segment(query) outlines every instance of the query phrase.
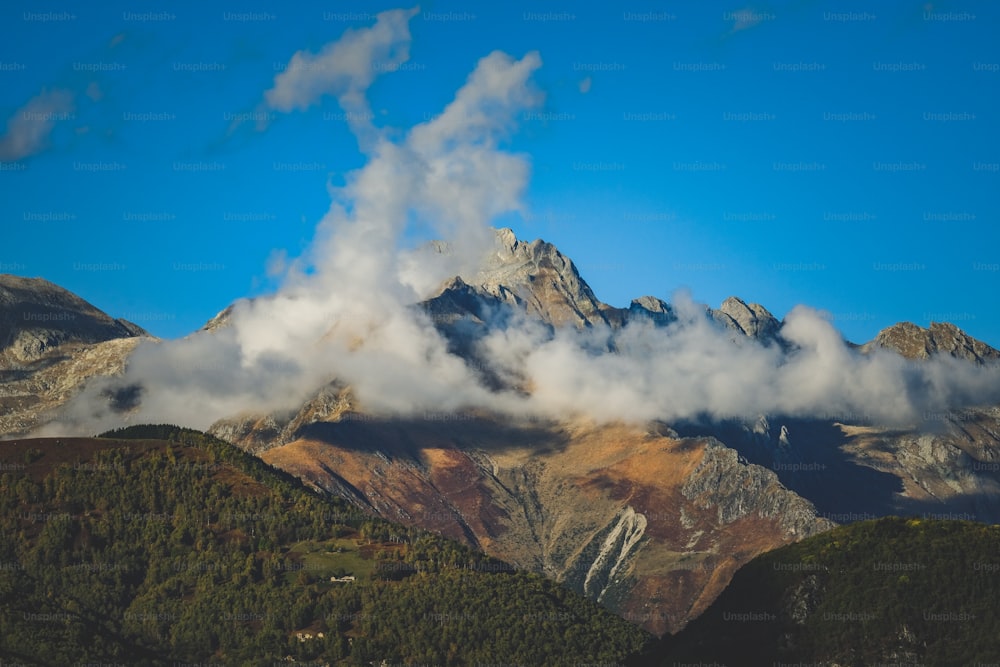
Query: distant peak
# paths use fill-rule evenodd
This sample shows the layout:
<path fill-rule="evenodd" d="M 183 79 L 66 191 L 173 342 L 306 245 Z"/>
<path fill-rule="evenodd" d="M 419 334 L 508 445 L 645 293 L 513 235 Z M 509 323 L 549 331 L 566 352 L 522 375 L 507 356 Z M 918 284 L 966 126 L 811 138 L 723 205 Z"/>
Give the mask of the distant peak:
<path fill-rule="evenodd" d="M 42 278 L 27 278 L 3 274 L 0 278 L 0 354 L 21 361 L 34 360 L 56 347 L 69 342 L 91 344 L 115 339 L 150 335 L 141 327 L 125 320 L 113 318 L 79 296 Z"/>
<path fill-rule="evenodd" d="M 713 317 L 724 325 L 749 337 L 761 340 L 774 339 L 781 324 L 766 308 L 756 303 L 748 304 L 738 297 L 730 296 L 720 306 L 719 310 L 713 312 Z"/>
<path fill-rule="evenodd" d="M 945 354 L 977 363 L 1000 360 L 1000 352 L 983 342 L 971 337 L 954 324 L 945 322 L 931 322 L 927 329 L 910 322 L 900 322 L 880 331 L 873 340 L 863 346 L 863 350 L 867 352 L 875 348 L 891 350 L 909 359 L 926 359 L 939 354 Z"/>
<path fill-rule="evenodd" d="M 670 305 L 656 297 L 647 295 L 632 300 L 631 306 L 640 308 L 653 313 L 663 313 L 672 311 Z"/>

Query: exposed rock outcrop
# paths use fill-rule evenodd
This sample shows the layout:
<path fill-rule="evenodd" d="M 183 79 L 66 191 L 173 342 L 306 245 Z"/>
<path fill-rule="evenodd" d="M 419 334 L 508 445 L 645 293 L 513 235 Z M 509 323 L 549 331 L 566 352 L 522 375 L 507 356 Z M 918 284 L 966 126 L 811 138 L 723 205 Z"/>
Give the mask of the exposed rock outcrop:
<path fill-rule="evenodd" d="M 780 328 L 780 323 L 772 314 L 759 304 L 754 303 L 749 305 L 735 296 L 731 296 L 724 301 L 718 310 L 711 311 L 714 319 L 730 329 L 747 337 L 765 343 L 775 340 Z"/>
<path fill-rule="evenodd" d="M 264 451 L 261 458 L 384 517 L 438 531 L 522 567 L 554 578 L 657 633 L 677 630 L 712 601 L 738 567 L 758 553 L 828 528 L 834 524 L 817 516 L 809 503 L 783 487 L 772 472 L 740 461 L 736 453 L 715 440 L 677 439 L 630 427 L 512 422 L 495 416 L 469 416 L 451 421 L 359 419 L 315 424 L 301 431 L 299 439 Z"/>
<path fill-rule="evenodd" d="M 552 244 L 539 240 L 528 243 L 518 240 L 510 228 L 496 230 L 494 252 L 487 257 L 480 271 L 469 282 L 501 301 L 517 306 L 523 305 L 529 312 L 554 325 L 592 326 L 599 323 L 608 324 L 608 319 L 604 312 L 607 307 L 596 298 L 588 284 L 582 279 L 575 265 Z"/>
<path fill-rule="evenodd" d="M 1000 351 L 970 336 L 953 324 L 932 322 L 928 329 L 908 322 L 902 322 L 880 331 L 873 340 L 861 347 L 866 352 L 876 348 L 891 350 L 909 359 L 927 359 L 935 355 L 946 355 L 980 364 L 1000 361 Z"/>

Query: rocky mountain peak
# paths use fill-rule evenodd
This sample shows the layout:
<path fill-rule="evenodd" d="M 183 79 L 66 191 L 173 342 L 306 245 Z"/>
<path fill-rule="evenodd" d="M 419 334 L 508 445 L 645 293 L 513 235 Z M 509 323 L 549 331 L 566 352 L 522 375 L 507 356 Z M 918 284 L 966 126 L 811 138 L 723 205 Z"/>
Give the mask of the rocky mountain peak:
<path fill-rule="evenodd" d="M 482 323 L 488 310 L 497 306 L 497 299 L 492 295 L 484 292 L 468 284 L 458 275 L 447 280 L 443 283 L 436 296 L 421 303 L 421 305 L 439 327 L 451 325 L 467 319 L 477 323 Z"/>
<path fill-rule="evenodd" d="M 772 340 L 776 337 L 781 324 L 766 308 L 756 303 L 748 304 L 734 295 L 724 300 L 719 309 L 712 312 L 715 319 L 729 328 L 748 337 L 763 341 Z"/>
<path fill-rule="evenodd" d="M 628 316 L 631 318 L 647 319 L 651 320 L 658 325 L 665 325 L 676 320 L 676 316 L 672 307 L 667 303 L 658 298 L 651 296 L 645 296 L 632 300 L 628 309 Z"/>
<path fill-rule="evenodd" d="M 908 322 L 901 322 L 880 331 L 873 340 L 863 346 L 862 350 L 866 352 L 876 348 L 891 350 L 909 359 L 926 359 L 939 354 L 944 354 L 979 364 L 1000 361 L 1000 351 L 970 336 L 953 324 L 932 322 L 927 329 Z"/>
<path fill-rule="evenodd" d="M 90 379 L 96 376 L 117 375 L 123 371 L 127 357 L 141 341 L 149 336 L 142 328 L 126 320 L 113 318 L 78 296 L 43 279 L 0 274 L 0 436 L 26 433 L 45 422 L 54 411 L 62 406 Z"/>
<path fill-rule="evenodd" d="M 521 243 L 517 238 L 512 229 L 506 227 L 495 230 L 497 247 L 500 249 L 506 250 L 506 254 L 513 256 L 516 252 Z"/>
<path fill-rule="evenodd" d="M 608 322 L 604 312 L 608 308 L 598 300 L 571 260 L 560 252 L 551 244 L 539 239 L 528 243 L 518 240 L 510 228 L 495 229 L 495 251 L 489 255 L 478 273 L 466 282 L 511 305 L 523 305 L 531 313 L 554 325 L 571 324 L 580 328 Z"/>
<path fill-rule="evenodd" d="M 231 325 L 231 318 L 236 304 L 231 304 L 211 318 L 202 328 L 203 331 L 213 331 L 225 328 Z"/>

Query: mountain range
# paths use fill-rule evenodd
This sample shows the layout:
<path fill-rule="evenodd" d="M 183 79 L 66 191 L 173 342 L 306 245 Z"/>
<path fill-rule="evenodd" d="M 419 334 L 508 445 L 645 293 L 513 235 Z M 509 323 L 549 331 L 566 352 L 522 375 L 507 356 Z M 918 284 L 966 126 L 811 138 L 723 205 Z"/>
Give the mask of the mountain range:
<path fill-rule="evenodd" d="M 869 415 L 832 411 L 815 415 L 749 414 L 738 418 L 606 423 L 579 417 L 514 417 L 481 408 L 386 417 L 367 410 L 348 383 L 334 377 L 293 410 L 241 412 L 220 418 L 208 432 L 303 480 L 309 487 L 338 497 L 363 514 L 442 534 L 517 567 L 555 580 L 658 636 L 677 632 L 710 609 L 738 570 L 758 556 L 853 521 L 895 515 L 997 523 L 1000 519 L 1000 406 L 983 404 L 923 414 L 918 424 L 880 424 Z M 495 231 L 494 248 L 474 275 L 452 277 L 417 304 L 460 357 L 490 386 L 532 390 L 489 364 L 477 343 L 512 320 L 525 318 L 554 332 L 563 329 L 621 331 L 634 324 L 666 329 L 679 318 L 674 305 L 647 295 L 620 309 L 599 301 L 570 259 L 546 241 L 521 242 L 508 228 Z M 123 373 L 136 346 L 156 344 L 156 339 L 136 325 L 109 317 L 78 297 L 44 280 L 0 275 L 0 437 L 24 437 L 57 418 L 86 384 Z M 902 322 L 851 348 L 863 356 L 886 352 L 918 363 L 945 358 L 977 368 L 1000 361 L 1000 352 L 945 322 L 925 328 Z M 762 306 L 732 297 L 703 315 L 733 343 L 791 348 L 795 345 L 781 336 L 782 323 Z M 142 391 L 108 390 L 106 398 L 127 423 Z M 211 336 L 231 325 L 232 305 L 192 335 Z M 448 244 L 436 244 L 435 252 L 449 253 Z"/>

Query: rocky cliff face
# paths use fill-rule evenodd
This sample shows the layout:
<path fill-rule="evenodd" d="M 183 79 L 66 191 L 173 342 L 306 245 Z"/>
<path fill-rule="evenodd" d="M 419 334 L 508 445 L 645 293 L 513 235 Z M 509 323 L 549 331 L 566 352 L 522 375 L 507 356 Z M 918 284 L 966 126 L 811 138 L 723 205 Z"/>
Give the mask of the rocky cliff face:
<path fill-rule="evenodd" d="M 964 519 L 992 523 L 1000 522 L 1000 407 L 984 407 L 924 415 L 924 423 L 906 428 L 892 428 L 869 423 L 863 415 L 842 415 L 833 419 L 796 419 L 773 415 L 742 423 L 678 425 L 679 432 L 686 435 L 713 433 L 747 460 L 773 471 L 784 486 L 813 503 L 821 515 L 839 522 L 893 515 Z"/>
<path fill-rule="evenodd" d="M 211 426 L 210 431 L 215 436 L 228 441 L 253 454 L 259 454 L 272 447 L 283 445 L 295 439 L 300 432 L 311 424 L 325 422 L 335 422 L 345 417 L 349 419 L 352 406 L 352 398 L 349 388 L 332 383 L 323 387 L 296 412 L 283 414 L 256 414 L 248 413 L 220 420 Z"/>
<path fill-rule="evenodd" d="M 625 316 L 626 321 L 639 320 L 648 320 L 659 326 L 665 326 L 677 320 L 672 307 L 667 303 L 653 296 L 644 296 L 637 299 L 632 300 Z"/>

